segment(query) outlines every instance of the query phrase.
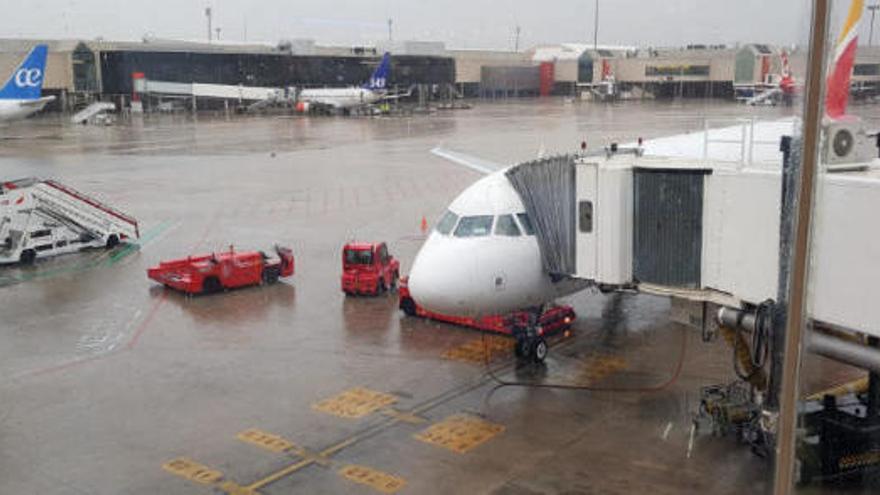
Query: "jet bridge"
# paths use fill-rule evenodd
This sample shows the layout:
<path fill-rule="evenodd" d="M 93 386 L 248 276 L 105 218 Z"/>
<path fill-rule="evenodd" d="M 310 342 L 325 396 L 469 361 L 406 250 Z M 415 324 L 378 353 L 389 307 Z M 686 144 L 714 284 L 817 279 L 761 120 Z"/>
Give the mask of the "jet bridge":
<path fill-rule="evenodd" d="M 601 286 L 637 286 L 640 290 L 737 307 L 752 307 L 777 296 L 778 288 L 782 163 L 769 161 L 671 156 L 645 156 L 640 148 L 614 148 L 592 156 L 558 156 L 527 162 L 513 167 L 506 173 L 535 223 L 545 268 L 552 274 L 585 279 Z M 873 214 L 880 209 L 880 167 L 877 163 L 877 147 L 856 122 L 837 122 L 827 125 L 823 158 L 824 168 L 818 188 L 811 277 L 810 311 L 812 319 L 838 328 L 847 328 L 880 338 L 880 309 L 872 295 L 880 274 L 880 237 L 873 227 Z M 740 148 L 727 142 L 727 148 Z"/>

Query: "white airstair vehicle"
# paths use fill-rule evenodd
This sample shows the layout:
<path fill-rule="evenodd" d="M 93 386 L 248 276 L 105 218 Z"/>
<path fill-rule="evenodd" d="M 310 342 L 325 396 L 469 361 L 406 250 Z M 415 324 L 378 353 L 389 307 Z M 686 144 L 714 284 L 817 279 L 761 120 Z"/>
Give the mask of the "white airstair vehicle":
<path fill-rule="evenodd" d="M 86 248 L 106 247 L 111 249 L 121 243 L 139 238 L 138 224 L 135 219 L 95 199 L 56 181 L 28 178 L 14 181 L 0 183 L 0 264 L 18 263 L 29 264 L 38 259 L 77 251 Z"/>

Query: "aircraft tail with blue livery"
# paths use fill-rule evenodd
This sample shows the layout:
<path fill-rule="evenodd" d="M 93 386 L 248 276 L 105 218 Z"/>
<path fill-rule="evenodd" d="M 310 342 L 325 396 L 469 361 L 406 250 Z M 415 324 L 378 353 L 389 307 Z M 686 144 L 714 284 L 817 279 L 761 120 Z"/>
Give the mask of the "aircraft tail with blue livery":
<path fill-rule="evenodd" d="M 54 96 L 42 97 L 42 89 L 45 73 L 45 68 L 48 49 L 46 45 L 40 44 L 33 48 L 0 88 L 0 121 L 8 121 L 24 118 L 40 110 L 48 103 L 54 100 Z"/>
<path fill-rule="evenodd" d="M 363 86 L 363 88 L 373 91 L 383 91 L 387 88 L 387 83 L 390 73 L 390 53 L 386 52 L 382 58 L 379 65 L 373 73 L 368 81 Z"/>

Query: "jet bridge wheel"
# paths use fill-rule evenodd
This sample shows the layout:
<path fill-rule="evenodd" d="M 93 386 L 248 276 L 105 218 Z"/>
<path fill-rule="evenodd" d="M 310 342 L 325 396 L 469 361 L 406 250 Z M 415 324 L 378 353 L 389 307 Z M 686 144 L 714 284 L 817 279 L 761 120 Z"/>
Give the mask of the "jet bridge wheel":
<path fill-rule="evenodd" d="M 115 234 L 111 234 L 107 239 L 106 244 L 106 248 L 111 249 L 115 248 L 119 243 L 120 241 L 119 237 Z"/>

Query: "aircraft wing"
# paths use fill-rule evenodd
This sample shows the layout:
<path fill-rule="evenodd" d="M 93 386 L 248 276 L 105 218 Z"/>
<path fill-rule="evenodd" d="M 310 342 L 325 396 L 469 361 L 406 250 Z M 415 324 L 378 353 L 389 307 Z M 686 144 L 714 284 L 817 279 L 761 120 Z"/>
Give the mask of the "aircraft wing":
<path fill-rule="evenodd" d="M 381 96 L 381 100 L 391 100 L 409 97 L 412 95 L 412 90 L 402 93 L 398 93 L 390 94 L 392 93 L 385 94 Z"/>
<path fill-rule="evenodd" d="M 466 167 L 483 174 L 487 175 L 506 168 L 506 166 L 487 160 L 479 158 L 473 156 L 439 147 L 435 147 L 430 151 L 434 155 L 445 159 L 452 162 Z"/>
<path fill-rule="evenodd" d="M 20 106 L 25 107 L 39 107 L 41 108 L 48 103 L 55 100 L 55 96 L 47 96 L 38 99 L 30 100 L 26 100 L 19 102 Z"/>

